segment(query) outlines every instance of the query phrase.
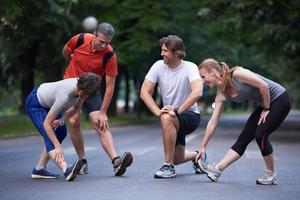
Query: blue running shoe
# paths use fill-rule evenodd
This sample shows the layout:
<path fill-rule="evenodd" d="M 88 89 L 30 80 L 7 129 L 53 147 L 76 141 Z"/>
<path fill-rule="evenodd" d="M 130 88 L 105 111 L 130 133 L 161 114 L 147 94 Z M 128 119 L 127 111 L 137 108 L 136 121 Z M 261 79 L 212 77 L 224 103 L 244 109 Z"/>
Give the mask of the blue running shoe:
<path fill-rule="evenodd" d="M 69 167 L 67 167 L 66 172 L 64 174 L 66 181 L 73 181 L 79 173 L 83 165 L 83 162 L 80 160 L 79 159 L 76 163 Z"/>
<path fill-rule="evenodd" d="M 47 170 L 46 168 L 41 168 L 43 169 L 38 170 L 34 168 L 32 172 L 31 177 L 33 179 L 54 179 L 59 177 L 59 175 L 57 174 L 52 173 Z"/>

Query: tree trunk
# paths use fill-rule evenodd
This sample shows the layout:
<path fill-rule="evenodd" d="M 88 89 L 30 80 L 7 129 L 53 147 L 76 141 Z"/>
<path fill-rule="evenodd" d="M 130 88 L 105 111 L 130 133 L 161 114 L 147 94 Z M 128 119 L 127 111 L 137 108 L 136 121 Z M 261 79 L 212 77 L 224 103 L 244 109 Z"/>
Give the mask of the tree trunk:
<path fill-rule="evenodd" d="M 125 86 L 125 106 L 124 110 L 126 114 L 127 113 L 129 112 L 129 104 L 130 98 L 129 100 L 130 94 L 130 83 L 129 74 L 126 66 L 124 69 Z"/>
<path fill-rule="evenodd" d="M 21 77 L 20 83 L 21 85 L 21 101 L 19 107 L 19 113 L 25 113 L 25 108 L 26 98 L 27 96 L 33 88 L 34 86 L 34 73 L 36 66 L 36 59 L 38 52 L 39 43 L 37 41 L 31 45 L 28 49 L 24 49 L 24 53 L 20 56 L 20 65 L 21 71 L 20 69 Z"/>
<path fill-rule="evenodd" d="M 45 82 L 49 82 L 58 81 L 63 79 L 62 73 L 62 69 L 61 65 L 62 66 L 61 62 L 54 62 L 56 63 L 51 63 L 51 65 L 47 66 L 43 69 L 43 72 L 45 76 Z"/>
<path fill-rule="evenodd" d="M 116 79 L 114 93 L 111 100 L 110 106 L 108 110 L 108 115 L 111 116 L 116 116 L 117 114 L 117 100 L 119 89 L 119 87 L 120 81 L 118 76 Z"/>

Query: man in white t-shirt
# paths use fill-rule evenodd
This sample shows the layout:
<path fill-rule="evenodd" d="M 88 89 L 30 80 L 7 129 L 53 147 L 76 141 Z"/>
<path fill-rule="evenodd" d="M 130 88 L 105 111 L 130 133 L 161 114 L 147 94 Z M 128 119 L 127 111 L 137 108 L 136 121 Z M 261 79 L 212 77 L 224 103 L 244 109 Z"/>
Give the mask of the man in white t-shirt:
<path fill-rule="evenodd" d="M 200 113 L 197 106 L 197 101 L 202 95 L 203 86 L 201 78 L 198 71 L 198 67 L 194 63 L 182 60 L 185 56 L 185 47 L 183 42 L 178 36 L 170 35 L 161 39 L 160 38 L 161 54 L 164 60 L 160 60 L 153 64 L 153 65 L 147 74 L 143 83 L 140 96 L 147 106 L 156 116 L 160 117 L 162 131 L 163 133 L 163 143 L 165 156 L 165 160 L 162 167 L 154 175 L 155 178 L 172 178 L 176 176 L 174 165 L 183 163 L 189 161 L 194 161 L 196 156 L 197 152 L 192 152 L 185 150 L 185 136 L 193 132 L 198 126 L 200 122 Z M 158 84 L 163 103 L 163 108 L 159 108 L 152 95 L 156 84 Z M 194 162 L 194 166 L 195 170 L 199 170 L 198 165 Z"/>

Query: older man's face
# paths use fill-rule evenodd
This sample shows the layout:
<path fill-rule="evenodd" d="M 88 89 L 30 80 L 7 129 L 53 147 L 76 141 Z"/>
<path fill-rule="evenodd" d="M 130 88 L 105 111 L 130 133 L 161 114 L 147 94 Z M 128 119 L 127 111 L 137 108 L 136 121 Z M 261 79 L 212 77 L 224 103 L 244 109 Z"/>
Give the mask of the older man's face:
<path fill-rule="evenodd" d="M 100 33 L 98 33 L 94 40 L 94 44 L 95 48 L 99 51 L 102 51 L 110 44 L 113 37 L 111 36 L 105 36 L 104 34 Z"/>

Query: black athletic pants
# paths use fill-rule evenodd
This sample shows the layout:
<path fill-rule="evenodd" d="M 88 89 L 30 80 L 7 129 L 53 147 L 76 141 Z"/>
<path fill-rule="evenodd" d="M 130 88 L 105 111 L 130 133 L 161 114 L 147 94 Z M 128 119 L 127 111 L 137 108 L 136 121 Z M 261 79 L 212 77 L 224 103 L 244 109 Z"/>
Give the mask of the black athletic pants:
<path fill-rule="evenodd" d="M 285 92 L 273 101 L 270 106 L 270 111 L 266 119 L 265 123 L 258 125 L 257 124 L 259 120 L 262 111 L 262 107 L 257 107 L 251 115 L 247 121 L 245 126 L 243 130 L 239 136 L 236 142 L 231 148 L 233 150 L 237 152 L 241 157 L 246 149 L 249 143 L 255 138 L 258 145 L 263 156 L 267 156 L 271 154 L 273 150 L 268 138 L 270 134 L 276 130 L 281 124 L 289 113 L 291 106 L 290 99 L 288 94 L 285 90 Z"/>

